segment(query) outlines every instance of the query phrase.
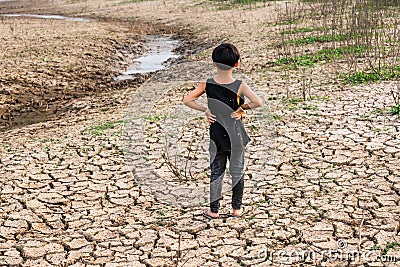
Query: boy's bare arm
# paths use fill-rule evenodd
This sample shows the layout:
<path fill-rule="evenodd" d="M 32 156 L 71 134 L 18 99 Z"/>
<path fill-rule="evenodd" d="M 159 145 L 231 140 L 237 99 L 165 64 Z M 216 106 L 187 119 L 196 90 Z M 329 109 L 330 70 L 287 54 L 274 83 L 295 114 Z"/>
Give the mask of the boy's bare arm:
<path fill-rule="evenodd" d="M 245 110 L 247 109 L 251 109 L 255 108 L 260 107 L 262 106 L 262 102 L 260 97 L 252 91 L 250 87 L 247 84 L 243 83 L 242 90 L 242 94 L 251 101 L 242 105 L 241 104 L 241 108 Z"/>
<path fill-rule="evenodd" d="M 242 94 L 248 99 L 250 100 L 250 102 L 242 104 L 238 109 L 231 114 L 231 117 L 236 119 L 240 119 L 243 115 L 244 114 L 244 110 L 256 108 L 262 106 L 262 102 L 260 97 L 252 91 L 250 87 L 245 83 L 243 82 L 240 87 L 238 93 L 239 95 Z"/>
<path fill-rule="evenodd" d="M 190 92 L 184 97 L 183 101 L 185 105 L 190 107 L 191 108 L 204 112 L 208 111 L 207 110 L 207 108 L 202 106 L 195 102 L 195 100 L 203 94 L 205 93 L 206 82 L 202 82 L 196 89 Z"/>
<path fill-rule="evenodd" d="M 215 122 L 216 116 L 211 113 L 209 109 L 200 105 L 196 102 L 196 99 L 205 93 L 206 83 L 207 82 L 202 82 L 196 89 L 190 92 L 184 97 L 183 101 L 185 105 L 196 110 L 197 110 L 201 111 L 205 113 L 208 119 L 209 123 L 211 123 Z"/>

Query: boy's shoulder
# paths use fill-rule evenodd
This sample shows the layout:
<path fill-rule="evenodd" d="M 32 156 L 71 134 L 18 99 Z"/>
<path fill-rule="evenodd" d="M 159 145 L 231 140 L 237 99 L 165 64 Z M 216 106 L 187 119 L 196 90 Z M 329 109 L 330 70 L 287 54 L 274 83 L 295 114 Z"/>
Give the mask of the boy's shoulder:
<path fill-rule="evenodd" d="M 245 81 L 241 81 L 241 85 L 240 86 L 242 87 L 249 88 L 249 86 Z"/>

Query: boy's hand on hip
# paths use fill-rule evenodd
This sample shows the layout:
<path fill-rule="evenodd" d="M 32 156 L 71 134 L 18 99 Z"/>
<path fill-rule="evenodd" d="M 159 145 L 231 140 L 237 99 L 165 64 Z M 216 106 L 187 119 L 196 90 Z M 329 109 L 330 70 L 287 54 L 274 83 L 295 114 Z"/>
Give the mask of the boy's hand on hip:
<path fill-rule="evenodd" d="M 240 109 L 238 109 L 230 114 L 231 118 L 233 118 L 237 120 L 241 119 L 242 118 L 244 114 L 243 110 L 239 108 Z"/>
<path fill-rule="evenodd" d="M 206 114 L 208 121 L 210 124 L 214 123 L 216 120 L 216 116 L 214 114 L 213 115 L 209 109 L 205 114 Z"/>

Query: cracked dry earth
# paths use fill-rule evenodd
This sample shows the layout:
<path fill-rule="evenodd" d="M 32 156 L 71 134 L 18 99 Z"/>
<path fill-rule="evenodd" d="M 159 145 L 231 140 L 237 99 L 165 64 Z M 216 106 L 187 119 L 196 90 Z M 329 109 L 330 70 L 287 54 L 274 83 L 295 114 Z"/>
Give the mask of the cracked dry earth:
<path fill-rule="evenodd" d="M 201 203 L 193 201 L 194 205 L 181 205 L 178 199 L 160 198 L 162 194 L 152 191 L 153 184 L 145 184 L 146 178 L 155 179 L 170 177 L 161 155 L 162 140 L 160 130 L 171 126 L 156 118 L 166 112 L 169 122 L 178 121 L 162 103 L 154 100 L 164 94 L 181 114 L 189 114 L 188 110 L 178 105 L 180 99 L 172 93 L 171 88 L 181 95 L 185 89 L 165 86 L 160 94 L 154 90 L 154 86 L 142 86 L 140 90 L 129 88 L 121 94 L 109 95 L 108 100 L 119 104 L 106 112 L 95 104 L 95 96 L 82 98 L 79 102 L 89 106 L 90 113 L 79 112 L 57 120 L 34 124 L 2 133 L 0 172 L 0 265 L 11 266 L 253 266 L 398 266 L 398 262 L 383 261 L 375 259 L 385 251 L 389 255 L 400 257 L 399 243 L 400 149 L 399 118 L 375 112 L 392 104 L 388 91 L 395 83 L 339 87 L 334 84 L 322 85 L 312 92 L 320 97 L 306 102 L 293 110 L 282 104 L 280 96 L 285 92 L 272 70 L 266 79 L 264 73 L 255 71 L 248 76 L 259 84 L 270 82 L 271 86 L 257 88 L 262 92 L 278 96 L 276 100 L 270 100 L 267 112 L 280 119 L 272 123 L 270 118 L 255 113 L 255 120 L 274 125 L 274 151 L 259 151 L 257 141 L 250 144 L 248 157 L 250 161 L 246 175 L 245 204 L 246 212 L 243 218 L 229 218 L 229 196 L 222 201 L 222 219 L 209 221 L 201 216 Z M 371 257 L 352 260 L 330 256 L 326 252 L 337 250 L 371 252 Z M 314 251 L 316 260 L 301 260 L 286 255 L 293 252 Z M 184 141 L 199 135 L 200 123 L 184 129 Z M 207 152 L 201 150 L 199 157 L 199 173 L 203 170 Z M 178 18 L 188 16 L 198 6 L 177 12 Z M 157 0 L 145 3 L 150 11 L 156 10 Z M 266 247 L 276 254 L 268 259 L 263 258 Z M 136 98 L 141 104 L 133 108 L 127 100 Z M 263 133 L 257 127 L 252 133 L 253 140 Z M 246 62 L 257 61 L 251 53 Z M 134 116 L 136 111 L 145 112 L 144 116 Z M 274 154 L 272 159 L 266 158 L 265 153 Z M 132 127 L 122 128 L 123 121 Z M 127 144 L 126 133 L 132 137 Z M 287 254 L 277 254 L 283 249 Z"/>

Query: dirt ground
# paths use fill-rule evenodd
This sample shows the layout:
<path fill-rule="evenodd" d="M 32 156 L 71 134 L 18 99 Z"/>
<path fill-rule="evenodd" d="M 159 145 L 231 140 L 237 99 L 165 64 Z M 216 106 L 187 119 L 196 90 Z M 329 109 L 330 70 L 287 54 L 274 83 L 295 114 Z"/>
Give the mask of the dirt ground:
<path fill-rule="evenodd" d="M 0 265 L 11 266 L 330 266 L 397 266 L 398 262 L 381 256 L 391 255 L 399 259 L 400 141 L 398 117 L 379 112 L 394 104 L 389 92 L 396 86 L 395 82 L 353 86 L 337 82 L 333 64 L 319 64 L 309 71 L 309 100 L 295 104 L 286 100 L 301 97 L 303 82 L 299 72 L 284 73 L 272 65 L 280 56 L 276 46 L 282 26 L 277 24 L 285 9 L 287 2 L 277 1 L 226 8 L 218 1 L 199 0 L 145 1 L 110 0 L 54 1 L 14 1 L 0 2 L 0 13 L 52 14 L 88 18 L 91 22 L 7 17 L 1 17 L 0 108 L 2 128 L 0 154 Z M 243 56 L 240 69 L 263 96 L 266 108 L 255 114 L 255 119 L 271 126 L 270 143 L 263 143 L 266 133 L 256 125 L 251 133 L 255 141 L 250 145 L 244 202 L 247 211 L 242 218 L 230 218 L 229 192 L 222 202 L 221 219 L 209 221 L 201 216 L 202 204 L 182 208 L 178 195 L 191 195 L 187 192 L 162 191 L 160 180 L 171 173 L 162 157 L 163 137 L 161 131 L 182 129 L 183 144 L 199 138 L 203 123 L 180 104 L 181 95 L 192 86 L 174 91 L 167 83 L 141 83 L 147 78 L 121 83 L 113 81 L 119 69 L 127 64 L 122 59 L 126 50 L 139 54 L 146 50 L 142 37 L 146 33 L 157 34 L 167 33 L 186 41 L 181 50 L 186 53 L 185 62 L 209 61 L 210 49 L 203 48 L 225 41 L 234 42 Z M 207 159 L 207 151 L 202 151 L 196 164 L 200 167 Z M 312 251 L 316 260 L 292 256 Z M 161 201 L 159 190 L 176 201 Z M 207 68 L 206 63 L 197 63 L 198 74 Z M 347 252 L 357 251 L 359 256 L 349 260 Z M 200 186 L 192 181 L 187 181 L 193 192 Z M 178 75 L 171 66 L 171 77 Z M 189 123 L 180 128 L 185 120 Z"/>
<path fill-rule="evenodd" d="M 0 117 L 2 130 L 61 117 L 72 110 L 80 110 L 79 105 L 72 105 L 73 101 L 86 96 L 118 94 L 129 86 L 139 85 L 147 77 L 140 77 L 129 81 L 121 82 L 115 81 L 115 77 L 129 65 L 129 60 L 143 54 L 147 49 L 143 39 L 143 34 L 174 34 L 171 28 L 165 25 L 161 25 L 131 17 L 125 20 L 91 15 L 85 15 L 85 19 L 94 18 L 90 21 L 75 21 L 52 19 L 43 19 L 28 17 L 2 17 L 1 29 L 2 41 L 1 82 L 2 88 Z M 54 2 L 47 7 L 48 2 L 20 3 L 19 2 L 3 2 L 2 12 L 6 14 L 16 13 L 65 14 Z M 190 49 L 201 50 L 203 45 L 192 44 L 197 40 L 186 41 L 189 37 L 188 31 L 176 31 L 175 37 L 184 41 L 179 49 L 183 50 L 187 53 L 191 53 Z M 97 104 L 106 106 L 111 104 L 107 102 Z"/>

